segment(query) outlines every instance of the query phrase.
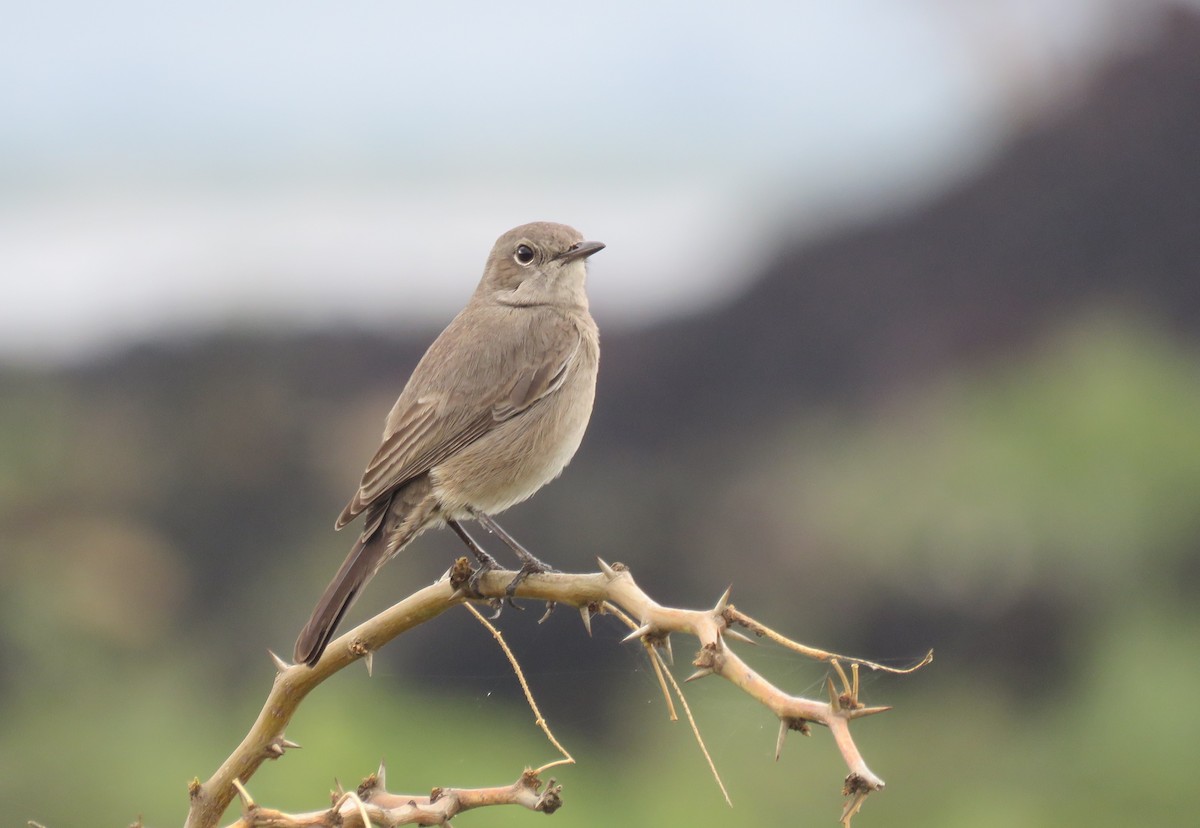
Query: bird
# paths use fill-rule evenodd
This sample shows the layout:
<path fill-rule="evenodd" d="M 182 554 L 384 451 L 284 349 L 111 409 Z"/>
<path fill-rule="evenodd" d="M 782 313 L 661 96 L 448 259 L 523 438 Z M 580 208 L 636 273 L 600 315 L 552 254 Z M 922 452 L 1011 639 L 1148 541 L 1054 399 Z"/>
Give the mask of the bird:
<path fill-rule="evenodd" d="M 295 644 L 294 661 L 312 666 L 320 659 L 344 615 L 379 569 L 427 529 L 448 524 L 480 561 L 480 571 L 498 566 L 460 524 L 473 519 L 507 544 L 523 562 L 507 593 L 511 597 L 518 581 L 527 574 L 547 568 L 496 523 L 493 516 L 525 500 L 561 473 L 580 445 L 592 411 L 599 360 L 599 331 L 589 311 L 585 287 L 588 258 L 606 247 L 563 224 L 534 221 L 501 234 L 491 250 L 478 286 L 465 306 L 425 351 L 386 419 L 381 445 L 366 467 L 356 492 L 335 522 L 339 530 L 361 515 L 364 525 L 345 560 L 321 596 Z"/>

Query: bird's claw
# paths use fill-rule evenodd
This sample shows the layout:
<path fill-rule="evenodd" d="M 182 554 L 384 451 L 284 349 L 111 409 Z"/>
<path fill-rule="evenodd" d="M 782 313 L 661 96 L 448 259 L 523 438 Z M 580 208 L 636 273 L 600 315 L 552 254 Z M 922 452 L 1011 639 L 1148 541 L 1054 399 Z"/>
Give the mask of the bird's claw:
<path fill-rule="evenodd" d="M 509 605 L 523 610 L 524 608 L 513 601 L 517 587 L 530 575 L 558 571 L 537 559 L 532 558 L 524 562 L 513 579 L 505 589 L 505 600 Z M 553 609 L 554 603 L 548 602 L 546 612 L 539 621 L 540 624 L 545 619 Z"/>
<path fill-rule="evenodd" d="M 559 571 L 536 559 L 531 557 L 529 560 L 524 561 L 513 580 L 509 583 L 505 590 L 505 597 L 508 602 L 514 606 L 517 606 L 511 602 L 518 586 L 531 574 L 540 574 Z"/>
<path fill-rule="evenodd" d="M 479 557 L 479 565 L 473 569 L 472 573 L 465 583 L 465 590 L 471 597 L 479 599 L 485 598 L 479 587 L 481 578 L 489 572 L 501 568 L 497 561 L 485 552 L 483 557 Z"/>

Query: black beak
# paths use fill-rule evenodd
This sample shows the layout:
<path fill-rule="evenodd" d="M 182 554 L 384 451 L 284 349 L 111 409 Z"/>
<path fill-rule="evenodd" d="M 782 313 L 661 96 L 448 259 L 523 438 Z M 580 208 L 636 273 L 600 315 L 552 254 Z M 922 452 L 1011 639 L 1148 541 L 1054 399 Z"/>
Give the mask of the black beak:
<path fill-rule="evenodd" d="M 585 259 L 606 247 L 605 243 L 594 241 L 583 241 L 577 243 L 563 253 L 558 256 L 558 260 L 565 263 L 578 259 Z"/>

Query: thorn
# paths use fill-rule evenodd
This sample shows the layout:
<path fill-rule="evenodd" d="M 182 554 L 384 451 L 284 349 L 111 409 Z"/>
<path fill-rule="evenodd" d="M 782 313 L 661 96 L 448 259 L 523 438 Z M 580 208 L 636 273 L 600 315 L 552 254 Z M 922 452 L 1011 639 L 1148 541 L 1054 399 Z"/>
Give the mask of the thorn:
<path fill-rule="evenodd" d="M 536 622 L 540 625 L 548 619 L 556 606 L 556 602 L 552 601 L 548 601 L 546 604 L 546 609 L 544 615 Z"/>
<path fill-rule="evenodd" d="M 663 639 L 663 648 L 666 653 L 668 663 L 673 666 L 674 662 L 673 653 L 669 632 Z"/>
<path fill-rule="evenodd" d="M 288 670 L 291 665 L 290 665 L 272 650 L 267 650 L 272 659 L 278 673 L 282 673 Z"/>
<path fill-rule="evenodd" d="M 710 667 L 701 667 L 685 679 L 685 683 L 689 682 L 709 676 L 715 671 Z"/>
<path fill-rule="evenodd" d="M 834 713 L 840 713 L 842 709 L 840 700 L 831 677 L 827 677 L 826 681 L 828 693 L 830 701 L 830 707 Z"/>
<path fill-rule="evenodd" d="M 367 651 L 364 657 L 364 661 L 369 678 L 373 676 L 373 659 L 374 651 Z"/>
<path fill-rule="evenodd" d="M 239 779 L 234 778 L 232 783 L 237 791 L 239 796 L 242 801 L 244 811 L 248 811 L 255 808 L 255 802 L 247 790 Z"/>
<path fill-rule="evenodd" d="M 592 637 L 591 616 L 591 610 L 589 605 L 584 605 L 579 607 L 579 609 L 584 627 L 589 637 Z"/>
<path fill-rule="evenodd" d="M 301 745 L 286 738 L 281 735 L 270 741 L 265 749 L 269 759 L 276 759 L 282 757 L 287 749 L 300 749 Z"/>
<path fill-rule="evenodd" d="M 726 628 L 722 634 L 725 637 L 731 637 L 753 646 L 757 646 L 758 642 L 754 639 L 744 634 L 737 630 L 730 628 Z"/>
<path fill-rule="evenodd" d="M 626 643 L 641 638 L 651 632 L 652 628 L 650 624 L 644 624 L 636 629 L 624 638 L 620 643 Z"/>
<path fill-rule="evenodd" d="M 850 712 L 850 718 L 853 719 L 885 712 L 891 710 L 893 706 L 878 706 L 876 707 L 864 707 L 855 709 Z"/>
<path fill-rule="evenodd" d="M 385 760 L 381 758 L 380 764 L 376 773 L 376 777 L 378 781 L 378 785 L 381 790 L 386 790 L 386 769 Z"/>
<path fill-rule="evenodd" d="M 834 658 L 830 663 L 833 668 L 838 675 L 843 687 L 843 692 L 850 693 L 851 687 L 850 682 L 837 658 Z"/>
<path fill-rule="evenodd" d="M 802 718 L 796 718 L 785 716 L 780 716 L 780 728 L 777 740 L 775 759 L 779 761 L 780 756 L 787 732 L 794 730 L 799 732 L 804 736 L 811 736 L 811 729 L 806 720 Z"/>
<path fill-rule="evenodd" d="M 598 564 L 604 575 L 611 579 L 617 577 L 617 572 L 606 562 L 602 558 L 597 558 Z"/>
<path fill-rule="evenodd" d="M 713 611 L 714 615 L 719 615 L 723 614 L 727 606 L 732 589 L 732 583 L 726 590 L 716 604 Z"/>

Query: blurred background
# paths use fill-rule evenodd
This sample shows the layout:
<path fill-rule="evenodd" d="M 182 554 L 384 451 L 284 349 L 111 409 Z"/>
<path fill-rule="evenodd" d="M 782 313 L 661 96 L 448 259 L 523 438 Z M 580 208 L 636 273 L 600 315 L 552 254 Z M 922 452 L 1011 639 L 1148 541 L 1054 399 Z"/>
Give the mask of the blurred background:
<path fill-rule="evenodd" d="M 470 294 L 495 236 L 530 219 L 565 221 L 610 246 L 591 262 L 590 292 L 605 344 L 597 406 L 587 439 L 566 475 L 503 521 L 535 552 L 567 571 L 619 559 L 659 601 L 709 607 L 729 582 L 739 607 L 805 642 L 903 666 L 934 647 L 935 664 L 908 678 L 868 676 L 863 699 L 898 709 L 857 726 L 860 747 L 889 788 L 869 801 L 855 825 L 1122 826 L 1195 814 L 1200 560 L 1200 9 L 1196 3 L 1042 0 L 707 4 L 208 3 L 190 7 L 116 0 L 9 5 L 0 37 L 0 768 L 0 806 L 10 822 L 179 825 L 191 777 L 206 778 L 244 735 L 273 679 L 268 647 L 284 655 L 352 539 L 330 529 L 376 445 L 383 417 L 424 347 Z M 529 609 L 500 619 L 552 726 L 580 763 L 557 774 L 566 787 L 556 825 L 594 824 L 614 807 L 640 824 L 836 823 L 843 768 L 827 732 L 792 738 L 774 763 L 775 720 L 720 681 L 689 685 L 689 697 L 736 808 L 728 811 L 685 724 L 671 724 L 644 657 L 610 618 L 585 639 L 576 614 Z M 490 637 L 462 612 L 394 641 L 374 667 L 338 675 L 311 695 L 287 733 L 305 747 L 262 769 L 249 786 L 260 801 L 294 811 L 322 807 L 334 776 L 351 785 L 386 758 L 393 790 L 501 784 L 552 757 Z M 441 574 L 461 549 L 451 533 L 434 533 L 384 570 L 352 613 L 358 621 Z M 792 693 L 820 694 L 825 669 L 763 646 L 747 656 Z M 461 817 L 463 824 L 527 825 L 530 813 L 493 811 Z M 674 642 L 686 676 L 690 642 Z"/>

